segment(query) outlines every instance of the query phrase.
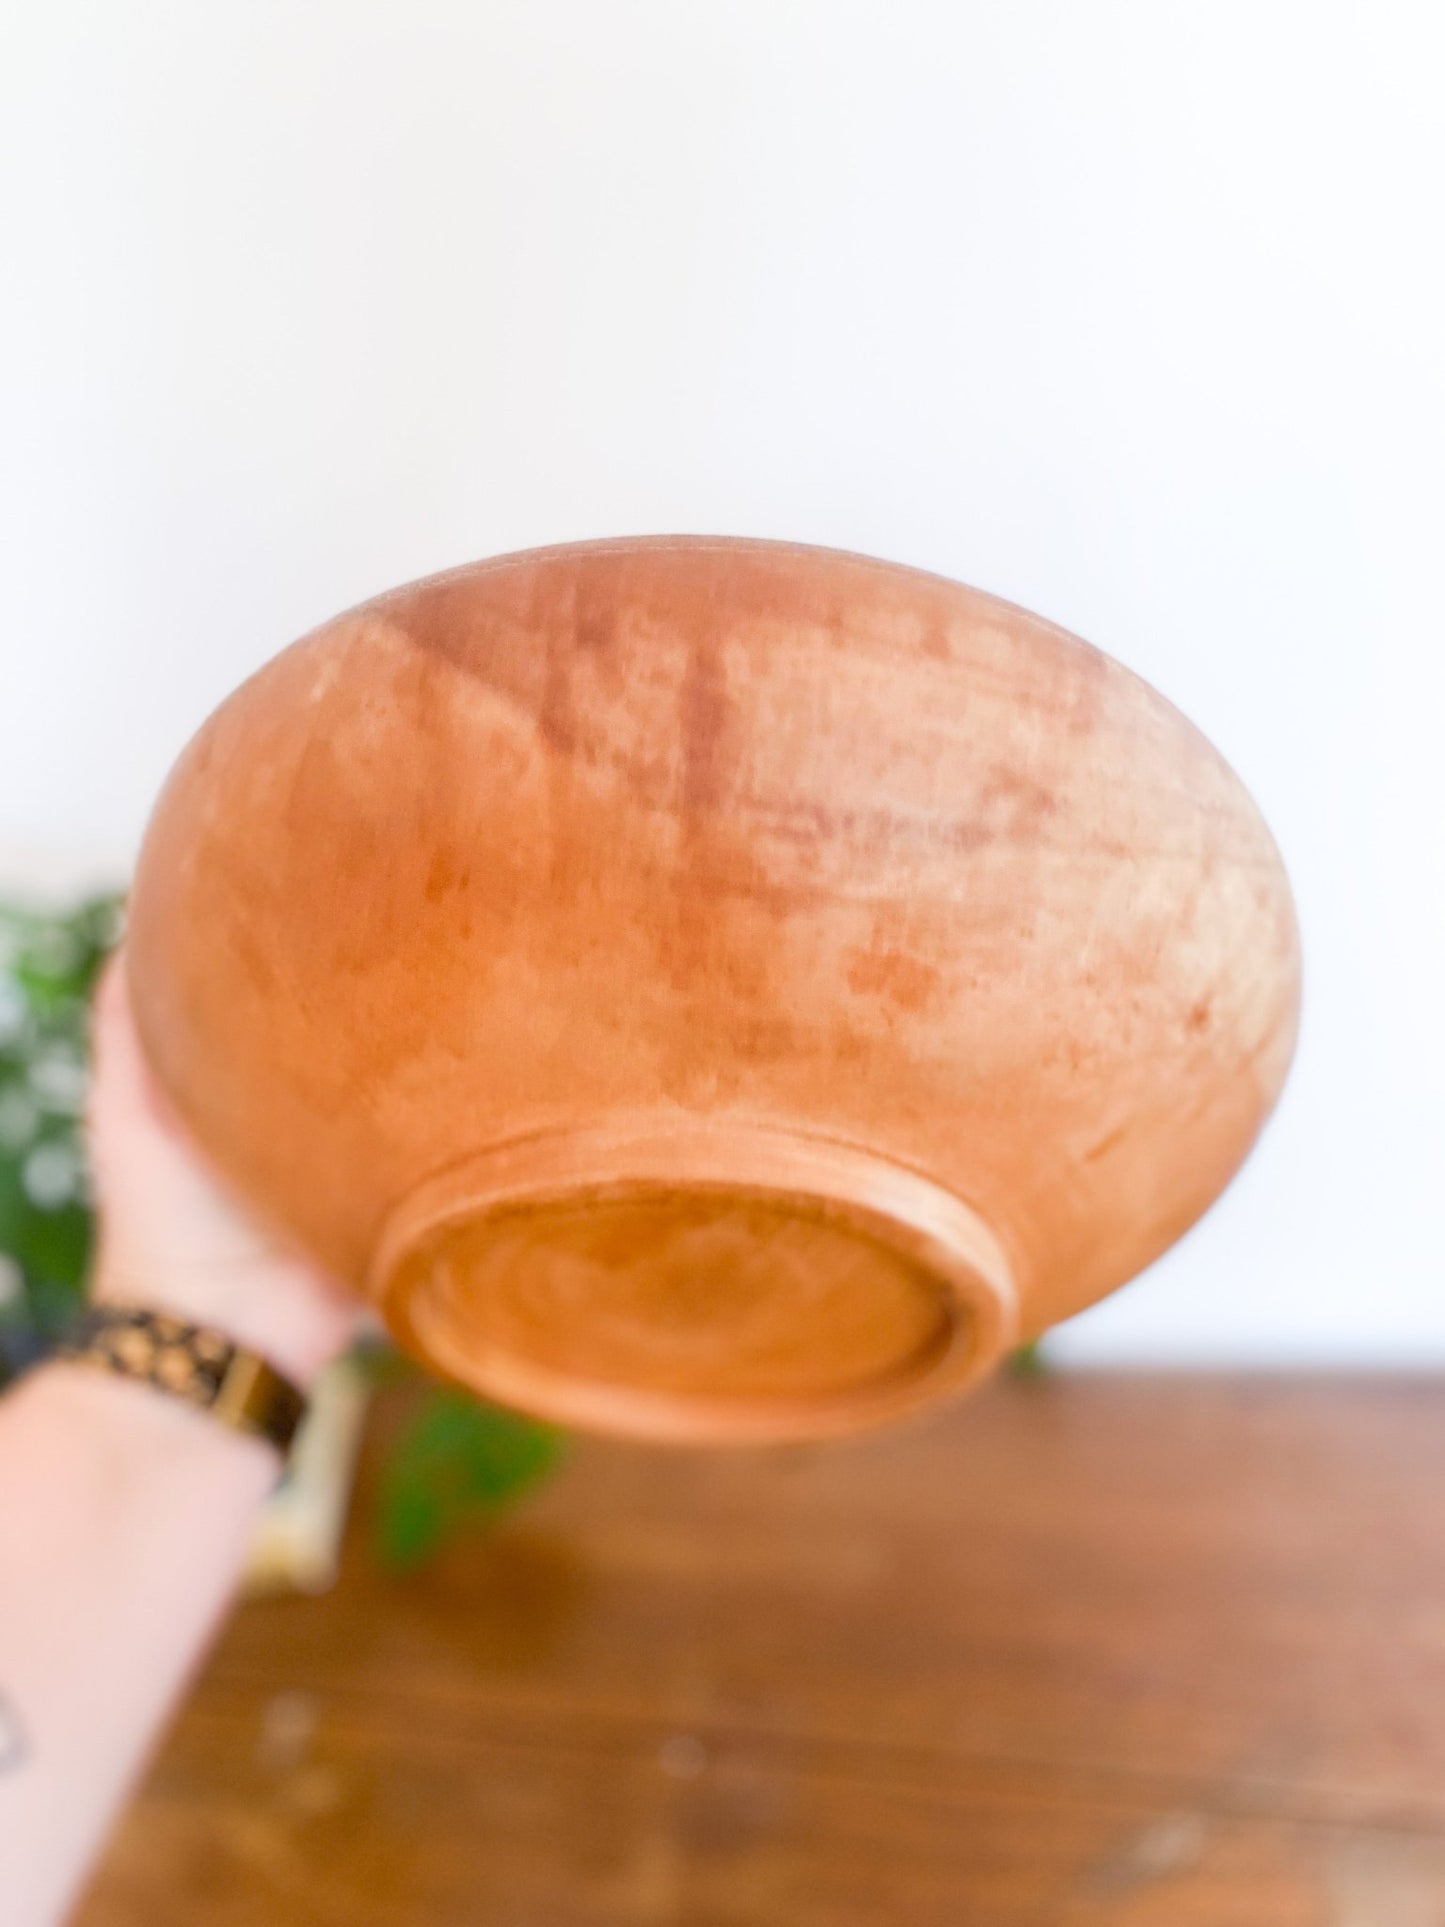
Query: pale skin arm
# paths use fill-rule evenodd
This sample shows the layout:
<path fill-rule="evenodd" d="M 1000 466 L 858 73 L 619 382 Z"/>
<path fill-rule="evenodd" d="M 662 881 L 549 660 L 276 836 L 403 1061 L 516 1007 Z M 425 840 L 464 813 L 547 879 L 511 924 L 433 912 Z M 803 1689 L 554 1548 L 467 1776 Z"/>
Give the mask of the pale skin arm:
<path fill-rule="evenodd" d="M 7 1927 L 58 1927 L 112 1819 L 231 1598 L 258 1507 L 279 1476 L 276 1451 L 150 1388 L 113 1379 L 81 1364 L 51 1363 L 32 1373 L 0 1404 L 0 1890 Z M 89 1127 L 102 1208 L 94 1297 L 170 1311 L 223 1332 L 261 1355 L 303 1387 L 351 1341 L 355 1307 L 326 1280 L 264 1239 L 223 1196 L 160 1099 L 137 1048 L 119 969 L 111 969 L 96 1005 L 96 1073 Z"/>

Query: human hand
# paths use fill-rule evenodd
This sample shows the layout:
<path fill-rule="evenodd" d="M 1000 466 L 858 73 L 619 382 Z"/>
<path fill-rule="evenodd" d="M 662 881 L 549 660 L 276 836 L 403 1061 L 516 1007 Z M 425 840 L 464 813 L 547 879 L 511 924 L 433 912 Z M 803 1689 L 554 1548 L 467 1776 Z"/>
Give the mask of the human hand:
<path fill-rule="evenodd" d="M 358 1302 L 300 1256 L 282 1249 L 231 1200 L 191 1144 L 143 1058 L 131 1015 L 121 958 L 112 958 L 96 994 L 93 1022 L 93 1077 L 87 1127 L 99 1204 L 99 1248 L 92 1279 L 93 1299 L 172 1312 L 189 1322 L 219 1330 L 304 1386 L 320 1368 L 352 1343 L 360 1311 Z"/>

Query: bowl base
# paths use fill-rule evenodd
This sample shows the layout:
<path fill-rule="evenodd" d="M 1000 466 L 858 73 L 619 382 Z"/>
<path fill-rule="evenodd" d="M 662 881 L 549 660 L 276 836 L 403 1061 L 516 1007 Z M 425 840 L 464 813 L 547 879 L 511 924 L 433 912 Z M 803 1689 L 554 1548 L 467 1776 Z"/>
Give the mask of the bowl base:
<path fill-rule="evenodd" d="M 410 1351 L 479 1392 L 560 1422 L 653 1439 L 714 1443 L 812 1438 L 863 1428 L 944 1396 L 988 1369 L 1013 1336 L 1013 1287 L 998 1243 L 970 1209 L 925 1178 L 856 1148 L 758 1126 L 665 1120 L 552 1132 L 513 1142 L 451 1168 L 420 1188 L 393 1218 L 378 1254 L 373 1284 L 387 1320 Z"/>

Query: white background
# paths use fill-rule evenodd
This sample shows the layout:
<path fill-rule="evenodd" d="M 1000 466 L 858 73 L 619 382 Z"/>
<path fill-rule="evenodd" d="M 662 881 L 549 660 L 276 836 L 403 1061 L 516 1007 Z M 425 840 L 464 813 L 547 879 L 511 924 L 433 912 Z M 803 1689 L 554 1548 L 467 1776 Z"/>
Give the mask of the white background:
<path fill-rule="evenodd" d="M 0 20 L 4 315 L 0 344 L 0 885 L 123 877 L 152 792 L 180 743 L 225 689 L 289 638 L 368 593 L 456 561 L 527 544 L 621 532 L 689 529 L 799 537 L 934 567 L 1040 609 L 1140 669 L 1210 732 L 1259 796 L 1293 871 L 1309 971 L 1304 1045 L 1284 1107 L 1244 1177 L 1201 1229 L 1143 1282 L 1059 1335 L 1058 1353 L 1075 1357 L 1445 1362 L 1445 897 L 1441 558 L 1445 553 L 1445 16 L 1432 4 L 840 0 L 247 0 L 244 6 L 11 0 Z"/>

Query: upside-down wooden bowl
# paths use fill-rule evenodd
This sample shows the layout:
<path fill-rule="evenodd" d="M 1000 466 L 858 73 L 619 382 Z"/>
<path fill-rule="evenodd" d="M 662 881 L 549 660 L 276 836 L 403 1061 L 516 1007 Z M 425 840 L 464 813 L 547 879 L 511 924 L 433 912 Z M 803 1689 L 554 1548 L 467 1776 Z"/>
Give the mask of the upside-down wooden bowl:
<path fill-rule="evenodd" d="M 481 563 L 396 591 L 337 619 L 274 659 L 221 706 L 180 758 L 151 823 L 133 899 L 129 959 L 137 1021 L 155 1070 L 204 1148 L 254 1210 L 373 1300 L 405 1346 L 481 1392 L 561 1420 L 657 1438 L 739 1441 L 843 1432 L 922 1405 L 976 1379 L 1007 1349 L 1121 1284 L 1175 1240 L 1231 1178 L 1282 1085 L 1295 1033 L 1299 954 L 1287 881 L 1260 815 L 1221 758 L 1169 704 L 1117 663 L 1037 617 L 950 581 L 849 555 L 757 541 L 652 538 L 554 548 Z"/>

